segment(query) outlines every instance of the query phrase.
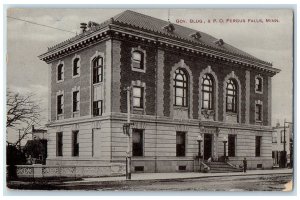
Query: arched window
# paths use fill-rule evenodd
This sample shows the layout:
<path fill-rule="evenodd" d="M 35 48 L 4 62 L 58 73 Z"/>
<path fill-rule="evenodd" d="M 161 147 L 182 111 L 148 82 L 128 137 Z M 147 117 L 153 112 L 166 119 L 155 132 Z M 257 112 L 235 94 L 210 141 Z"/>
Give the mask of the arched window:
<path fill-rule="evenodd" d="M 202 78 L 202 109 L 206 109 L 211 110 L 213 109 L 213 90 L 214 92 L 213 83 L 213 79 L 210 74 L 205 74 Z"/>
<path fill-rule="evenodd" d="M 230 79 L 227 81 L 226 92 L 226 111 L 231 112 L 237 113 L 237 85 L 235 80 L 234 79 Z"/>
<path fill-rule="evenodd" d="M 174 74 L 174 92 L 175 100 L 174 105 L 177 106 L 181 106 L 185 107 L 188 106 L 188 96 L 187 98 L 188 90 L 187 92 L 188 86 L 188 82 L 186 73 L 182 68 L 181 70 L 180 68 L 176 70 Z"/>
<path fill-rule="evenodd" d="M 98 83 L 103 81 L 103 58 L 99 56 L 95 58 L 94 58 L 92 62 L 93 66 L 93 84 Z"/>
<path fill-rule="evenodd" d="M 140 51 L 134 51 L 132 52 L 133 68 L 141 69 L 144 69 L 144 54 Z"/>

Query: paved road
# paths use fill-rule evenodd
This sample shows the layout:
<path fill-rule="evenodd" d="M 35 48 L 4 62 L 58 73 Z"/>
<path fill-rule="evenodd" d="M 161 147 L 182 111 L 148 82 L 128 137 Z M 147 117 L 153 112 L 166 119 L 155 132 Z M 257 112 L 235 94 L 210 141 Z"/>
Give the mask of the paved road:
<path fill-rule="evenodd" d="M 285 188 L 285 184 L 292 180 L 292 174 L 270 174 L 268 175 L 247 175 L 243 176 L 221 177 L 214 177 L 198 178 L 188 179 L 154 180 L 126 181 L 100 182 L 53 182 L 49 183 L 21 184 L 15 184 L 8 186 L 11 188 L 26 189 L 71 190 L 117 191 L 281 191 Z"/>

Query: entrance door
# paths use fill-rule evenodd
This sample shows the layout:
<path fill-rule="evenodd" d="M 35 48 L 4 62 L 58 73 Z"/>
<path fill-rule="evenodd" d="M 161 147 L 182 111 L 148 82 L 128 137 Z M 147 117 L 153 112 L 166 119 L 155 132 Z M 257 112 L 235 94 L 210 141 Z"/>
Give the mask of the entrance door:
<path fill-rule="evenodd" d="M 204 159 L 206 160 L 212 156 L 212 135 L 210 134 L 204 134 Z"/>

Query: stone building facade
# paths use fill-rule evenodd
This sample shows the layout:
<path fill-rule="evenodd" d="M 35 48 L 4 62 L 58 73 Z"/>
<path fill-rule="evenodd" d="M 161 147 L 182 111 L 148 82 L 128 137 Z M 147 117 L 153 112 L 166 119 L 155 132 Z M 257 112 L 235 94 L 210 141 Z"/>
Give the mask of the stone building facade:
<path fill-rule="evenodd" d="M 96 164 L 106 162 L 125 162 L 127 143 L 127 136 L 123 134 L 123 126 L 127 117 L 127 87 L 131 87 L 131 119 L 133 123 L 131 140 L 132 152 L 132 170 L 150 172 L 191 171 L 195 170 L 195 159 L 198 154 L 197 138 L 200 134 L 203 139 L 201 150 L 204 159 L 210 158 L 217 160 L 224 155 L 223 140 L 227 141 L 225 149 L 231 163 L 239 165 L 245 156 L 248 160 L 248 168 L 272 168 L 271 77 L 280 72 L 269 63 L 260 60 L 228 44 L 221 39 L 214 38 L 207 34 L 128 10 L 100 24 L 89 22 L 87 27 L 83 26 L 83 32 L 77 36 L 48 49 L 40 58 L 49 64 L 49 114 L 50 122 L 48 126 L 48 164 L 60 164 L 64 165 L 89 163 Z"/>

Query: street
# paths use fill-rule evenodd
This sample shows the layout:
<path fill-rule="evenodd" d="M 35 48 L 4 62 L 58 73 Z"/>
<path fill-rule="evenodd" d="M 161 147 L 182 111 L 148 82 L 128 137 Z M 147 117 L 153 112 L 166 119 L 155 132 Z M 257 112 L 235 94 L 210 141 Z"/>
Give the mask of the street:
<path fill-rule="evenodd" d="M 285 188 L 285 184 L 292 180 L 292 174 L 269 174 L 267 175 L 252 175 L 234 176 L 212 177 L 195 178 L 185 179 L 154 180 L 143 180 L 121 181 L 93 182 L 68 181 L 64 182 L 58 181 L 46 182 L 26 183 L 16 182 L 7 184 L 10 189 L 37 190 L 82 190 L 105 191 L 234 191 L 281 191 Z"/>

